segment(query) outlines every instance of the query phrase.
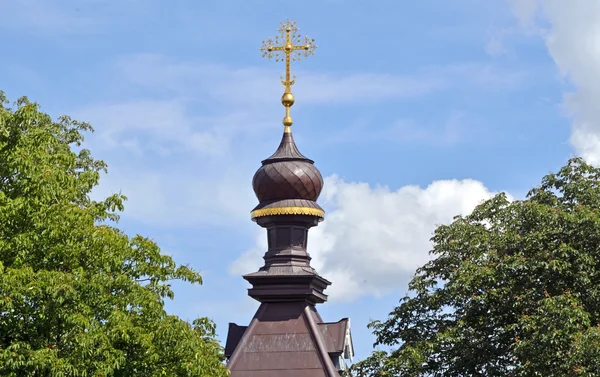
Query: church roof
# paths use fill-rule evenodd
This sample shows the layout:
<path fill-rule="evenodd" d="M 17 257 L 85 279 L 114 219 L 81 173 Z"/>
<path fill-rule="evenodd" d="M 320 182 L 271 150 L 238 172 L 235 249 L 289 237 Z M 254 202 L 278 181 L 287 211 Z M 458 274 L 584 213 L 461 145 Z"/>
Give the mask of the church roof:
<path fill-rule="evenodd" d="M 303 302 L 294 302 L 276 303 L 262 303 L 249 326 L 241 326 L 230 324 L 225 353 L 229 360 L 228 367 L 232 372 L 231 377 L 270 377 L 281 376 L 283 370 L 286 377 L 339 377 L 337 360 L 346 353 L 353 351 L 349 334 L 349 319 L 344 319 L 334 323 L 324 323 L 313 305 Z"/>
<path fill-rule="evenodd" d="M 284 132 L 281 142 L 276 151 L 268 158 L 262 161 L 262 165 L 278 161 L 298 160 L 308 162 L 312 164 L 314 163 L 314 161 L 304 156 L 299 150 L 294 141 L 293 136 L 290 129 L 285 130 L 289 132 Z"/>
<path fill-rule="evenodd" d="M 350 354 L 346 358 L 351 359 L 354 355 L 354 350 L 350 334 L 350 321 L 347 317 L 337 322 L 331 322 L 317 323 L 329 354 Z M 226 358 L 230 358 L 248 327 L 249 326 L 241 326 L 234 323 L 229 323 L 228 334 L 226 341 L 225 351 L 224 351 Z"/>
<path fill-rule="evenodd" d="M 329 354 L 340 354 L 344 356 L 344 358 L 352 360 L 354 352 L 350 329 L 350 321 L 348 318 L 344 318 L 337 322 L 333 322 L 319 323 L 319 328 L 326 345 Z"/>

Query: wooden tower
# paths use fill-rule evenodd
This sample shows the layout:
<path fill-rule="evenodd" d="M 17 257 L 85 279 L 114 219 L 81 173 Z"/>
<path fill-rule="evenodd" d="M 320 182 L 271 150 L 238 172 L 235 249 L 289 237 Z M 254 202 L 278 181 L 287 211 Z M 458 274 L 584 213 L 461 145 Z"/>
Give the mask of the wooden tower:
<path fill-rule="evenodd" d="M 287 112 L 283 120 L 284 130 L 281 142 L 275 153 L 264 161 L 253 178 L 253 188 L 260 203 L 251 212 L 252 219 L 267 231 L 268 249 L 264 256 L 264 265 L 258 271 L 243 276 L 252 286 L 248 291 L 248 295 L 262 303 L 248 326 L 229 325 L 225 352 L 232 377 L 338 377 L 346 367 L 345 359 L 352 359 L 353 351 L 349 319 L 345 318 L 337 322 L 324 322 L 317 311 L 316 304 L 324 303 L 327 298 L 323 291 L 331 283 L 317 273 L 310 265 L 310 257 L 307 251 L 308 230 L 324 219 L 324 211 L 316 202 L 323 187 L 323 178 L 313 162 L 300 153 L 293 139 L 291 128 L 293 122 L 289 111 L 295 100 L 290 88 L 295 81 L 290 76 L 290 61 L 313 55 L 316 48 L 313 40 L 306 37 L 301 41 L 295 22 L 288 21 L 281 23 L 280 34 L 276 39 L 263 42 L 263 57 L 273 58 L 286 63 L 286 79 L 281 81 L 285 88 L 281 101 Z"/>

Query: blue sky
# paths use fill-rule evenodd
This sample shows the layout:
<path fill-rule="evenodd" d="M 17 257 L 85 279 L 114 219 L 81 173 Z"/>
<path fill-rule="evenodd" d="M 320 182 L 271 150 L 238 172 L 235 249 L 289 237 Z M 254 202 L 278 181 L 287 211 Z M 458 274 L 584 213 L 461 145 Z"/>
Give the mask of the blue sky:
<path fill-rule="evenodd" d="M 436 224 L 445 223 L 499 190 L 519 199 L 547 173 L 560 167 L 572 154 L 581 154 L 591 162 L 600 162 L 600 116 L 593 100 L 600 91 L 597 69 L 600 57 L 596 47 L 599 1 L 573 1 L 569 7 L 557 0 L 353 1 L 330 0 L 293 2 L 262 1 L 55 0 L 2 0 L 0 27 L 4 37 L 0 87 L 13 99 L 25 94 L 53 115 L 66 114 L 91 123 L 97 131 L 86 139 L 86 146 L 110 167 L 95 195 L 121 191 L 130 198 L 119 226 L 129 233 L 149 236 L 178 261 L 203 271 L 204 286 L 176 285 L 176 297 L 167 309 L 187 319 L 208 315 L 217 321 L 219 335 L 224 340 L 228 322 L 248 323 L 258 305 L 246 296 L 247 283 L 239 275 L 259 268 L 266 236 L 248 217 L 256 202 L 250 181 L 260 162 L 275 150 L 281 135 L 284 110 L 280 103 L 282 65 L 260 58 L 260 41 L 276 35 L 279 22 L 291 17 L 319 46 L 315 56 L 294 66 L 296 103 L 292 109 L 294 134 L 301 152 L 315 161 L 327 182 L 320 201 L 327 211 L 325 222 L 311 232 L 308 248 L 320 273 L 332 281 L 330 302 L 318 308 L 327 321 L 350 316 L 357 358 L 365 358 L 374 340 L 366 326 L 370 319 L 383 319 L 405 292 L 411 273 L 428 258 L 429 238 Z M 590 28 L 579 26 L 583 16 Z"/>

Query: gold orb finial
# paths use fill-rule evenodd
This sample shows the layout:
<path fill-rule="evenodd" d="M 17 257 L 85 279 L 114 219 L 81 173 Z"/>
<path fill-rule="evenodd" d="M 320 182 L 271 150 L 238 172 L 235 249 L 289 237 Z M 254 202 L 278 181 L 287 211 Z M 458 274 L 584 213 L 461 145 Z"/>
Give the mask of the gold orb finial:
<path fill-rule="evenodd" d="M 294 104 L 295 100 L 295 99 L 292 93 L 290 92 L 284 92 L 281 99 L 282 104 L 286 107 L 290 107 Z"/>
<path fill-rule="evenodd" d="M 315 40 L 306 36 L 302 39 L 296 24 L 288 19 L 284 22 L 281 22 L 281 27 L 278 29 L 279 33 L 274 42 L 272 38 L 262 42 L 261 52 L 263 57 L 272 59 L 274 56 L 277 62 L 285 60 L 286 66 L 286 72 L 285 81 L 281 78 L 281 83 L 285 86 L 285 90 L 281 100 L 282 103 L 286 109 L 286 115 L 283 120 L 286 132 L 288 132 L 293 122 L 290 113 L 290 108 L 294 103 L 295 99 L 291 91 L 291 87 L 295 82 L 295 76 L 292 80 L 290 72 L 290 60 L 295 61 L 314 55 L 316 48 Z"/>
<path fill-rule="evenodd" d="M 283 118 L 283 124 L 285 128 L 286 126 L 286 130 L 289 130 L 288 126 L 289 127 L 291 127 L 293 123 L 293 119 L 289 116 L 287 116 Z"/>

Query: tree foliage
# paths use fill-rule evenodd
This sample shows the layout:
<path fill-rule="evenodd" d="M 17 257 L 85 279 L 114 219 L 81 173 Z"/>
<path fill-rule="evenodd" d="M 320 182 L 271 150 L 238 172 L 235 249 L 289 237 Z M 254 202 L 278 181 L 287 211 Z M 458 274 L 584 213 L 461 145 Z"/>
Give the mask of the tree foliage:
<path fill-rule="evenodd" d="M 115 194 L 101 201 L 92 200 L 89 193 L 99 183 L 100 173 L 107 168 L 102 161 L 94 160 L 88 150 L 74 151 L 83 142 L 83 132 L 92 131 L 90 125 L 63 116 L 54 122 L 50 116 L 39 111 L 38 106 L 21 97 L 11 108 L 0 91 L 0 376 L 204 376 L 217 377 L 226 375 L 220 347 L 215 339 L 215 325 L 204 317 L 190 324 L 164 312 L 164 299 L 174 297 L 168 281 L 177 279 L 201 284 L 201 276 L 191 268 L 178 265 L 168 256 L 161 254 L 159 247 L 149 239 L 141 236 L 131 238 L 113 226 L 123 208 L 124 196 Z"/>
<path fill-rule="evenodd" d="M 409 286 L 410 292 L 390 314 L 386 321 L 374 321 L 370 325 L 376 336 L 376 345 L 385 347 L 389 351 L 378 351 L 352 369 L 355 376 L 386 376 L 542 376 L 547 377 L 600 376 L 600 169 L 589 165 L 579 158 L 572 158 L 558 173 L 545 176 L 540 186 L 530 191 L 525 200 L 511 201 L 502 193 L 478 206 L 470 215 L 456 217 L 452 224 L 438 227 L 433 237 L 432 260 L 417 271 Z"/>

